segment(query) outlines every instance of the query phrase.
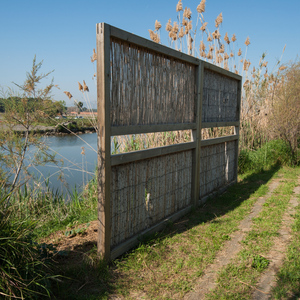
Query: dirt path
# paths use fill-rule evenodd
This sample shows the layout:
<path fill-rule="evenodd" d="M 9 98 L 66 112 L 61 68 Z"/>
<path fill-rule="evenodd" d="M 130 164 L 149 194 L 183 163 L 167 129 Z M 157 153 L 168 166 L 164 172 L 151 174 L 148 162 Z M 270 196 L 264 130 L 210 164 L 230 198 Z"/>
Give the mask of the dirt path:
<path fill-rule="evenodd" d="M 240 243 L 251 228 L 253 218 L 257 217 L 262 209 L 263 205 L 267 199 L 271 196 L 273 192 L 279 185 L 281 179 L 274 179 L 270 184 L 268 193 L 264 197 L 260 197 L 256 202 L 253 207 L 251 213 L 244 218 L 241 222 L 238 230 L 231 235 L 231 239 L 226 242 L 222 250 L 218 254 L 215 259 L 213 264 L 209 265 L 204 274 L 199 280 L 195 287 L 194 291 L 187 294 L 183 299 L 190 300 L 195 300 L 204 299 L 206 294 L 215 288 L 217 283 L 216 282 L 219 271 L 227 265 L 237 254 L 242 248 Z"/>

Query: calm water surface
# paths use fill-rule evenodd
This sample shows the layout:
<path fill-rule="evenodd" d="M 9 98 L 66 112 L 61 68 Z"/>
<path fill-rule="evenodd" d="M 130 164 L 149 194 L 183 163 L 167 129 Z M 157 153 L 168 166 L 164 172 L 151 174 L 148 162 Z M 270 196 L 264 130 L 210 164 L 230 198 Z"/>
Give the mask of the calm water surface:
<path fill-rule="evenodd" d="M 44 166 L 40 166 L 33 172 L 43 181 L 49 179 L 49 187 L 65 194 L 75 189 L 81 190 L 82 186 L 94 177 L 97 163 L 97 133 L 86 133 L 88 134 L 83 134 L 78 137 L 72 135 L 60 136 L 50 136 L 44 138 L 45 142 L 49 147 L 49 150 L 56 153 L 56 160 L 62 160 L 58 168 L 55 164 L 49 163 Z M 58 179 L 61 172 L 63 175 L 63 180 Z"/>

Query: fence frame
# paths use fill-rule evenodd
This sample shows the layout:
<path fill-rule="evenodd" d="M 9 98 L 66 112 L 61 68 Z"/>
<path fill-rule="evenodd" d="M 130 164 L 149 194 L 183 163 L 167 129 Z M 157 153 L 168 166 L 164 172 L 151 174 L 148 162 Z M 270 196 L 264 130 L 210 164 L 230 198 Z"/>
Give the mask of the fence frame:
<path fill-rule="evenodd" d="M 119 29 L 104 23 L 96 24 L 97 62 L 97 100 L 98 122 L 98 213 L 99 230 L 97 240 L 98 252 L 100 256 L 108 260 L 112 259 L 120 255 L 134 246 L 138 243 L 138 236 L 135 236 L 122 243 L 111 250 L 110 188 L 111 190 L 111 167 L 120 164 L 192 149 L 193 151 L 192 157 L 193 161 L 192 174 L 192 198 L 191 205 L 172 215 L 139 234 L 139 236 L 148 233 L 160 230 L 168 220 L 175 220 L 188 213 L 193 206 L 197 206 L 206 199 L 200 199 L 200 165 L 201 147 L 221 143 L 232 141 L 237 141 L 236 146 L 236 153 L 238 153 L 239 127 L 242 77 L 219 67 L 191 56 Z M 195 122 L 189 123 L 155 125 L 111 126 L 110 117 L 110 38 L 116 38 L 131 43 L 167 56 L 173 58 L 192 64 L 196 66 L 196 79 L 197 85 L 195 93 L 196 113 Z M 202 122 L 203 78 L 205 69 L 209 70 L 234 79 L 238 81 L 237 106 L 237 112 L 238 120 L 233 122 Z M 120 135 L 181 130 L 187 129 L 192 129 L 192 142 L 144 150 L 121 154 L 111 155 L 111 136 Z M 205 140 L 201 140 L 201 128 L 221 127 L 234 126 L 235 130 L 234 135 Z M 235 179 L 232 183 L 236 182 L 237 178 L 237 171 L 238 155 L 235 156 Z"/>

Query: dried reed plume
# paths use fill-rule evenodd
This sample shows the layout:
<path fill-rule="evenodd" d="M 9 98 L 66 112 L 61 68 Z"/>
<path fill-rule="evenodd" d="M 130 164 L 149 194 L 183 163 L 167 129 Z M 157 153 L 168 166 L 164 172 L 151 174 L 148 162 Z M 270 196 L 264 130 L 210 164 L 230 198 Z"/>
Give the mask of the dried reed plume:
<path fill-rule="evenodd" d="M 204 13 L 205 11 L 205 4 L 206 0 L 202 0 L 198 6 L 197 5 L 197 9 L 198 13 Z"/>
<path fill-rule="evenodd" d="M 288 67 L 284 66 L 280 66 L 282 67 L 279 67 L 280 72 L 281 71 L 286 69 Z"/>
<path fill-rule="evenodd" d="M 95 62 L 93 61 L 97 60 L 97 55 L 95 49 L 93 49 L 93 54 L 91 58 L 91 62 Z"/>
<path fill-rule="evenodd" d="M 208 22 L 205 22 L 205 24 L 204 22 L 200 28 L 200 30 L 204 32 L 206 29 Z"/>
<path fill-rule="evenodd" d="M 221 35 L 220 36 L 219 30 L 216 30 L 212 33 L 213 39 L 219 39 Z"/>
<path fill-rule="evenodd" d="M 232 42 L 234 42 L 238 39 L 236 39 L 236 35 L 234 33 L 231 39 Z"/>
<path fill-rule="evenodd" d="M 215 27 L 219 27 L 219 26 L 222 22 L 223 20 L 222 13 L 220 13 L 216 19 L 215 22 Z"/>
<path fill-rule="evenodd" d="M 188 9 L 187 6 L 184 10 L 183 16 L 188 19 L 190 20 L 191 18 L 192 13 L 189 7 Z"/>
<path fill-rule="evenodd" d="M 248 46 L 250 44 L 250 40 L 248 36 L 245 42 L 245 45 Z"/>
<path fill-rule="evenodd" d="M 155 30 L 158 30 L 162 27 L 160 22 L 156 20 L 155 23 Z"/>
<path fill-rule="evenodd" d="M 212 38 L 210 32 L 207 39 L 208 42 L 212 42 L 213 39 Z"/>
<path fill-rule="evenodd" d="M 73 97 L 70 92 L 66 91 L 63 92 L 66 94 L 69 99 L 71 99 Z"/>
<path fill-rule="evenodd" d="M 200 49 L 201 51 L 205 51 L 206 48 L 204 43 L 203 42 L 202 40 L 200 43 Z"/>
<path fill-rule="evenodd" d="M 227 31 L 224 37 L 225 42 L 228 44 L 230 44 L 230 40 L 228 36 L 228 35 Z"/>
<path fill-rule="evenodd" d="M 89 92 L 89 89 L 84 80 L 83 81 L 83 90 Z"/>
<path fill-rule="evenodd" d="M 179 0 L 178 4 L 176 6 L 176 11 L 179 12 L 183 10 L 182 1 L 183 0 Z"/>
<path fill-rule="evenodd" d="M 167 24 L 166 25 L 166 31 L 170 32 L 172 30 L 171 19 L 169 19 Z"/>
<path fill-rule="evenodd" d="M 241 48 L 240 48 L 237 55 L 239 56 L 243 55 L 242 54 Z"/>
<path fill-rule="evenodd" d="M 80 82 L 79 83 L 78 81 L 79 91 L 83 91 L 83 87 Z"/>
<path fill-rule="evenodd" d="M 247 59 L 244 60 L 243 69 L 244 71 L 248 71 L 249 67 L 251 64 L 251 62 L 246 60 Z"/>
<path fill-rule="evenodd" d="M 153 31 L 149 29 L 148 32 L 149 30 L 150 35 L 150 39 L 157 43 L 161 42 L 160 41 L 159 35 Z"/>
<path fill-rule="evenodd" d="M 176 35 L 178 33 L 179 29 L 178 23 L 177 22 L 173 22 L 172 32 L 173 31 Z"/>
<path fill-rule="evenodd" d="M 182 38 L 185 34 L 183 27 L 181 27 L 179 32 L 178 35 L 179 38 Z"/>
<path fill-rule="evenodd" d="M 223 53 L 222 54 L 225 52 L 224 45 L 225 44 L 222 44 L 219 49 L 219 53 Z"/>

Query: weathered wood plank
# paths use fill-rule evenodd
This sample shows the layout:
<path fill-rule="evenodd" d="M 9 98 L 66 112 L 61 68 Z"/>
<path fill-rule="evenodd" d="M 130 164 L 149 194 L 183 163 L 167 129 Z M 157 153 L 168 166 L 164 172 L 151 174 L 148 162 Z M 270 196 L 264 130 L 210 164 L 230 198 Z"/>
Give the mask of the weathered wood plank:
<path fill-rule="evenodd" d="M 111 134 L 112 136 L 123 135 L 135 134 L 146 133 L 158 132 L 173 131 L 182 130 L 195 129 L 196 127 L 196 123 L 181 123 L 177 124 L 171 124 L 149 125 L 144 125 L 122 126 L 112 126 L 111 129 Z"/>
<path fill-rule="evenodd" d="M 149 149 L 143 150 L 120 154 L 112 155 L 111 158 L 111 165 L 113 166 L 127 163 L 135 161 L 142 160 L 155 157 L 184 151 L 188 150 L 193 149 L 196 147 L 196 142 L 189 142 L 185 143 L 179 144 Z"/>
<path fill-rule="evenodd" d="M 231 136 L 220 137 L 211 139 L 201 140 L 201 145 L 202 147 L 212 145 L 214 145 L 226 142 L 233 141 L 238 139 L 238 135 L 229 135 Z"/>
<path fill-rule="evenodd" d="M 235 125 L 235 132 L 234 130 L 235 135 L 238 135 L 238 138 L 236 142 L 235 153 L 235 180 L 237 180 L 238 172 L 238 165 L 239 147 L 239 134 L 240 124 L 236 124 L 238 125 Z M 241 103 L 242 85 L 242 80 L 240 80 L 238 86 L 238 93 L 237 106 L 237 110 L 238 120 L 240 121 Z"/>
<path fill-rule="evenodd" d="M 195 87 L 196 91 L 195 92 L 196 98 L 195 96 L 196 106 L 196 126 L 197 124 L 196 130 L 192 130 L 192 138 L 196 143 L 196 147 L 193 152 L 193 160 L 192 165 L 193 163 L 192 176 L 192 202 L 194 206 L 197 206 L 200 195 L 200 184 L 199 186 L 200 178 L 200 170 L 201 148 L 201 142 L 202 120 L 202 111 L 203 83 L 204 69 L 204 65 L 202 62 L 197 69 L 197 73 Z"/>
<path fill-rule="evenodd" d="M 96 28 L 97 44 L 97 100 L 98 122 L 98 204 L 98 210 L 99 232 L 97 240 L 98 252 L 102 257 L 109 260 L 110 256 L 111 228 L 110 195 L 111 166 L 110 163 L 110 85 L 110 34 L 109 27 L 105 26 L 105 24 L 97 24 Z"/>
<path fill-rule="evenodd" d="M 233 126 L 237 126 L 239 125 L 239 121 L 235 121 L 233 122 L 202 122 L 202 128 L 206 128 L 221 127 Z"/>
<path fill-rule="evenodd" d="M 242 80 L 242 76 L 239 75 L 230 71 L 224 69 L 220 67 L 205 61 L 204 62 L 204 68 L 215 72 L 231 78 L 238 80 Z"/>

